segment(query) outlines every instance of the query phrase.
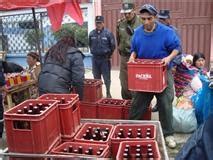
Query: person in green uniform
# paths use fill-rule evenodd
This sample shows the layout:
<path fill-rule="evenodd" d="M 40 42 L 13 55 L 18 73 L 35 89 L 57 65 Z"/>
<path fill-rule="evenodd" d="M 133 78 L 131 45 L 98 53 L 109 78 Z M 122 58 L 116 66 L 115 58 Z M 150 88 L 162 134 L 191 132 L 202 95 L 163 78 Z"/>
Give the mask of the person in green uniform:
<path fill-rule="evenodd" d="M 121 13 L 125 15 L 124 16 L 123 18 L 118 20 L 116 30 L 116 36 L 119 54 L 120 54 L 120 75 L 119 75 L 121 86 L 121 95 L 123 99 L 131 99 L 132 97 L 131 93 L 128 89 L 128 85 L 127 68 L 127 63 L 129 59 L 131 53 L 130 52 L 130 44 L 131 38 L 134 32 L 134 29 L 141 25 L 141 21 L 140 17 L 136 15 L 135 10 L 135 6 L 133 3 L 127 2 L 129 3 L 123 3 L 122 6 Z"/>

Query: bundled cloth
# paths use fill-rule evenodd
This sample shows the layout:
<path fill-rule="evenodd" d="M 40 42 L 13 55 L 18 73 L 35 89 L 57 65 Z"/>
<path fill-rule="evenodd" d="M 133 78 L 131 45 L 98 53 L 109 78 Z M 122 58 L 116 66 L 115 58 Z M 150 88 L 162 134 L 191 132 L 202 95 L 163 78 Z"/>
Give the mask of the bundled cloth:
<path fill-rule="evenodd" d="M 183 63 L 182 63 L 177 67 L 176 72 L 174 76 L 175 88 L 177 98 L 178 97 L 182 96 L 185 88 L 190 85 L 190 84 L 192 80 L 196 75 L 198 72 L 198 71 L 195 67 L 191 66 L 188 66 Z"/>

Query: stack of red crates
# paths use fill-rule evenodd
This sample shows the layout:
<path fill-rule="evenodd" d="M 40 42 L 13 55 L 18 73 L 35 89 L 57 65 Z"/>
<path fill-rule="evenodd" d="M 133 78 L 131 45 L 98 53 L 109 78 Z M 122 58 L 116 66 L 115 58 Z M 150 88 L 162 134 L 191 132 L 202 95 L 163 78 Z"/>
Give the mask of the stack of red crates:
<path fill-rule="evenodd" d="M 155 92 L 159 93 L 163 91 L 166 88 L 167 84 L 167 69 L 164 65 L 162 61 L 163 60 L 157 59 L 156 60 L 150 59 L 136 59 L 135 62 L 129 62 L 128 65 L 128 86 L 129 90 L 136 91 L 151 92 Z"/>
<path fill-rule="evenodd" d="M 77 94 L 45 94 L 41 96 L 37 99 L 54 100 L 58 101 L 59 114 L 61 131 L 62 140 L 64 141 L 68 140 L 68 141 L 73 139 L 75 134 L 79 129 L 81 125 L 80 122 L 81 117 L 80 110 L 79 102 L 79 98 Z M 64 102 L 61 102 L 62 101 Z"/>
<path fill-rule="evenodd" d="M 101 99 L 103 97 L 102 90 L 102 84 L 103 84 L 101 80 L 99 79 L 85 79 L 84 82 L 84 86 L 83 99 L 80 103 L 81 113 L 81 117 L 84 118 L 97 118 L 97 101 Z"/>
<path fill-rule="evenodd" d="M 155 125 L 143 124 L 119 124 L 115 126 L 112 134 L 111 141 L 112 157 L 115 158 L 117 154 L 120 143 L 120 142 L 125 141 L 129 141 L 146 140 L 154 140 L 156 137 L 156 127 Z M 138 129 L 140 129 L 141 137 L 139 138 L 137 137 Z M 151 130 L 150 131 L 149 135 L 150 134 L 148 138 L 146 136 L 147 129 Z M 118 137 L 118 133 L 121 132 L 122 129 L 123 136 L 122 137 Z M 128 137 L 127 133 L 130 132 L 131 129 L 131 137 Z"/>
<path fill-rule="evenodd" d="M 5 126 L 6 132 L 7 143 L 9 152 L 28 153 L 48 153 L 60 140 L 60 127 L 58 113 L 58 107 L 56 101 L 48 100 L 27 100 L 13 108 L 4 113 Z"/>

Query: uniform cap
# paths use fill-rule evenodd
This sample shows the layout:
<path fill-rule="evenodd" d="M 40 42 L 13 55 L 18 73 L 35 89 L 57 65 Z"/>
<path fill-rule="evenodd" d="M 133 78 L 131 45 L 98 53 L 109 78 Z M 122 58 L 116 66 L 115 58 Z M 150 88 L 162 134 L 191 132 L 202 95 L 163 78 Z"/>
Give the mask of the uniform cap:
<path fill-rule="evenodd" d="M 124 3 L 122 4 L 122 8 L 120 12 L 121 13 L 130 13 L 134 8 L 134 4 L 132 3 Z"/>
<path fill-rule="evenodd" d="M 158 14 L 157 10 L 153 5 L 149 4 L 146 4 L 142 6 L 140 10 L 140 13 L 146 12 L 145 11 L 154 16 L 156 16 Z"/>
<path fill-rule="evenodd" d="M 97 16 L 96 15 L 95 22 L 104 22 L 104 17 L 102 16 Z"/>
<path fill-rule="evenodd" d="M 170 10 L 160 10 L 159 15 L 158 13 L 158 18 L 163 19 L 169 19 L 170 17 Z"/>

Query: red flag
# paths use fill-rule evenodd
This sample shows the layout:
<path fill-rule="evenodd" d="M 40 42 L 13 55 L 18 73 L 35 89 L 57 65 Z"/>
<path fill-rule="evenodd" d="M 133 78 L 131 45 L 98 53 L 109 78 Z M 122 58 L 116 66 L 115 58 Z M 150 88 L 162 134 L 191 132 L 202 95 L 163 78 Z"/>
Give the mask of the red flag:
<path fill-rule="evenodd" d="M 66 4 L 65 13 L 66 13 L 76 21 L 79 25 L 83 25 L 83 18 L 81 9 L 77 1 L 75 0 L 70 1 L 72 2 L 67 2 Z"/>
<path fill-rule="evenodd" d="M 52 5 L 48 7 L 47 8 L 48 15 L 50 20 L 53 31 L 56 31 L 60 29 L 63 18 L 65 6 L 64 2 L 63 4 L 60 4 Z M 56 13 L 58 14 L 55 14 Z"/>

